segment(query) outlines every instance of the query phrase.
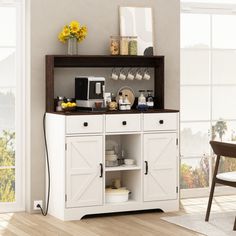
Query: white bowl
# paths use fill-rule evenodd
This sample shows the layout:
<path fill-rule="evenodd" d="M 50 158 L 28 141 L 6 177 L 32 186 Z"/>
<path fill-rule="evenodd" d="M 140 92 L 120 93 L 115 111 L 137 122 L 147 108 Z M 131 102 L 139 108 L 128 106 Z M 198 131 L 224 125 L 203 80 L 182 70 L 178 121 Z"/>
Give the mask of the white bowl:
<path fill-rule="evenodd" d="M 124 159 L 124 164 L 127 165 L 134 165 L 135 162 L 134 159 Z"/>
<path fill-rule="evenodd" d="M 127 202 L 129 198 L 129 190 L 123 189 L 125 188 L 122 188 L 118 189 L 106 189 L 105 194 L 106 203 L 114 203 Z"/>

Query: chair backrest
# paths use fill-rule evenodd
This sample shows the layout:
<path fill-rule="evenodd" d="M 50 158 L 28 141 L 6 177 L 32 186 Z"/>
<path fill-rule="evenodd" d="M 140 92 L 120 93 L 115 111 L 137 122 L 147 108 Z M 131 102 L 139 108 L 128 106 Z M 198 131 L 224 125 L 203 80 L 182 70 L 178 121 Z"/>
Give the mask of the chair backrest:
<path fill-rule="evenodd" d="M 213 150 L 216 155 L 229 157 L 234 158 L 236 158 L 236 144 L 227 143 L 215 141 L 210 141 L 210 144 Z"/>

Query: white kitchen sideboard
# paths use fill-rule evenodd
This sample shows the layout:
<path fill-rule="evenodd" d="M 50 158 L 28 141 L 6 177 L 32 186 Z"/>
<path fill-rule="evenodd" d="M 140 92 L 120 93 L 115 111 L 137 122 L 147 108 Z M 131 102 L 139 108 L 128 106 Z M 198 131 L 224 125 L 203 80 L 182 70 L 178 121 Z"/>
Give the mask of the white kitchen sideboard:
<path fill-rule="evenodd" d="M 166 212 L 175 211 L 179 209 L 179 128 L 179 112 L 151 112 L 149 113 L 142 113 L 112 114 L 108 113 L 100 114 L 85 114 L 67 115 L 63 114 L 47 113 L 46 120 L 46 132 L 51 173 L 51 190 L 49 206 L 49 214 L 54 216 L 62 220 L 80 220 L 84 215 L 155 209 L 160 209 Z M 112 148 L 116 144 L 124 149 L 127 157 L 135 160 L 136 166 L 131 166 L 105 167 L 105 150 Z M 121 179 L 121 184 L 131 191 L 128 201 L 123 203 L 106 203 L 105 194 L 105 187 L 111 184 L 112 180 L 117 178 Z"/>

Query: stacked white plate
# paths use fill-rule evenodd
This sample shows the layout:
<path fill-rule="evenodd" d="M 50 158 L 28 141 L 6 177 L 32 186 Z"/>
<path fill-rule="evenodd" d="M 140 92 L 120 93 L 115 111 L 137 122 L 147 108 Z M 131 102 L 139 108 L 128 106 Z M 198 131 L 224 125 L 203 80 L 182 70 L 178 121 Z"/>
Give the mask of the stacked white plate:
<path fill-rule="evenodd" d="M 105 154 L 106 152 L 106 155 L 114 155 L 115 153 L 115 151 L 113 150 L 106 150 Z"/>
<path fill-rule="evenodd" d="M 117 162 L 118 157 L 115 153 L 115 151 L 113 150 L 106 150 L 105 161 L 106 159 L 106 166 L 109 167 L 118 166 L 118 160 Z"/>

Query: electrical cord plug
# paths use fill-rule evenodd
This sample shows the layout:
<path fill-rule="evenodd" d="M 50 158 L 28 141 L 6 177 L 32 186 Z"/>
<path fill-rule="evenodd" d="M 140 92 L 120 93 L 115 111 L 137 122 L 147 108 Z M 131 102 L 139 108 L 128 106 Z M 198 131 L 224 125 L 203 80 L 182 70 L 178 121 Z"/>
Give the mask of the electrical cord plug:
<path fill-rule="evenodd" d="M 38 205 L 36 207 L 40 209 L 43 216 L 46 216 L 47 214 L 47 210 L 45 213 L 40 204 L 36 204 Z"/>

